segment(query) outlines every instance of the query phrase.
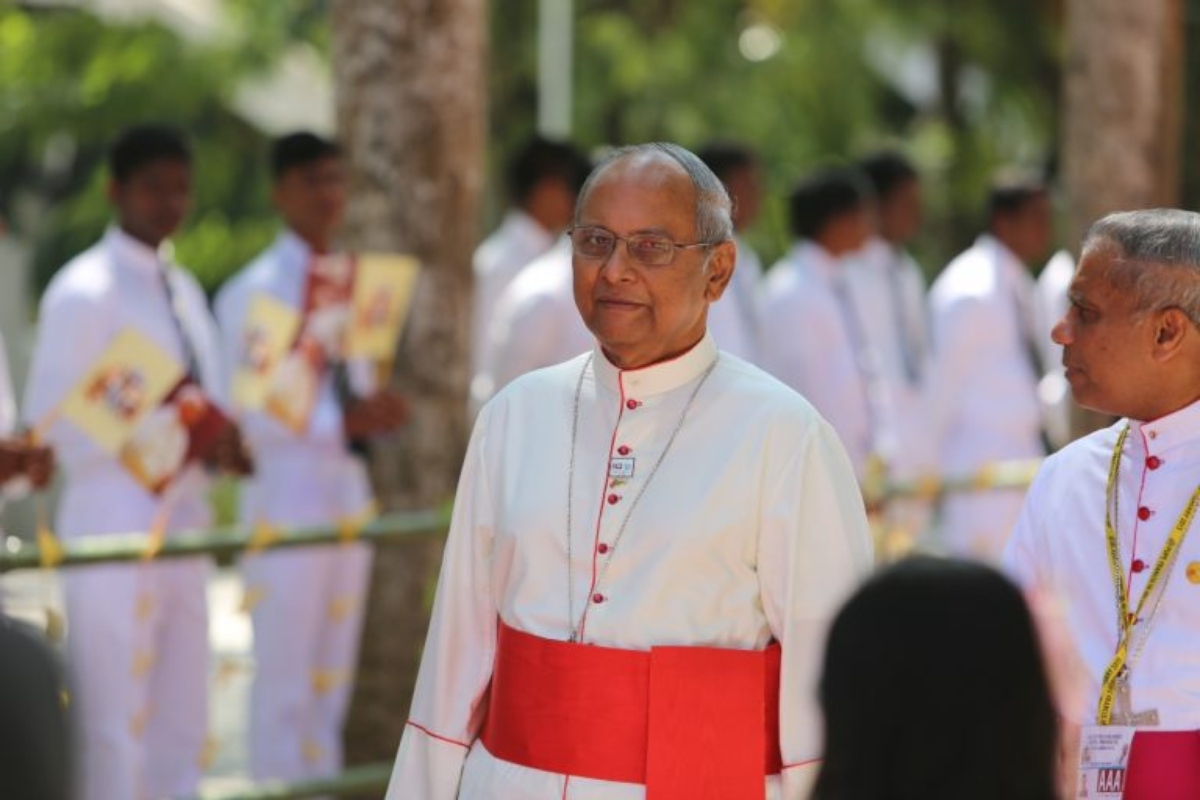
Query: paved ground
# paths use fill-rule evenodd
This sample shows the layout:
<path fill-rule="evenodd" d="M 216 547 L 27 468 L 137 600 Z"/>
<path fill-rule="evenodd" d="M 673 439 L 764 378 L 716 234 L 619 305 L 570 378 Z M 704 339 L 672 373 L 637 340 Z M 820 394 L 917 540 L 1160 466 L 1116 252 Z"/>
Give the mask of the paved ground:
<path fill-rule="evenodd" d="M 239 611 L 242 598 L 241 582 L 235 570 L 216 570 L 208 587 L 210 618 L 211 671 L 210 694 L 211 731 L 215 745 L 214 760 L 205 787 L 227 787 L 240 784 L 246 776 L 246 732 L 248 691 L 253 671 L 251 650 L 252 636 L 249 616 Z M 21 571 L 4 576 L 0 584 L 5 612 L 44 627 L 52 615 L 61 615 L 62 603 L 60 586 L 56 575 L 39 571 Z"/>

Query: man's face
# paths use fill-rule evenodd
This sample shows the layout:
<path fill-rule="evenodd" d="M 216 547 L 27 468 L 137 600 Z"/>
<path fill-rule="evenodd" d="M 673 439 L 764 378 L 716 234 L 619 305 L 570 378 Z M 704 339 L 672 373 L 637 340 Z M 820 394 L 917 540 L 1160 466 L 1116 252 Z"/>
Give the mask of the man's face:
<path fill-rule="evenodd" d="M 1076 401 L 1081 405 L 1102 412 L 1142 419 L 1147 398 L 1156 390 L 1152 375 L 1155 328 L 1152 314 L 1137 314 L 1137 302 L 1133 293 L 1113 285 L 1112 277 L 1113 264 L 1120 252 L 1113 244 L 1101 242 L 1085 251 L 1069 290 L 1070 308 L 1052 331 L 1052 339 L 1063 347 L 1063 364 Z"/>
<path fill-rule="evenodd" d="M 880 199 L 878 206 L 878 222 L 880 235 L 889 242 L 896 245 L 903 245 L 911 241 L 920 229 L 923 219 L 923 205 L 919 179 L 909 178 L 894 186 L 886 197 Z"/>
<path fill-rule="evenodd" d="M 345 171 L 340 158 L 335 155 L 287 169 L 276 182 L 273 192 L 273 201 L 287 225 L 310 244 L 325 249 L 330 246 L 343 220 L 347 196 Z"/>
<path fill-rule="evenodd" d="M 624 369 L 641 368 L 684 352 L 698 342 L 705 332 L 707 305 L 720 297 L 732 274 L 735 249 L 731 241 L 705 248 L 676 249 L 673 263 L 650 267 L 631 258 L 624 242 L 619 241 L 606 259 L 573 256 L 575 301 L 583 319 L 614 364 Z M 578 227 L 600 227 L 622 238 L 637 234 L 659 234 L 679 244 L 696 242 L 695 215 L 695 190 L 686 172 L 668 157 L 637 153 L 607 166 L 581 203 Z"/>
<path fill-rule="evenodd" d="M 108 197 L 116 211 L 121 228 L 136 239 L 152 247 L 157 247 L 180 227 L 190 207 L 190 165 L 185 161 L 164 157 L 139 166 L 125 181 L 111 180 L 108 187 Z"/>
<path fill-rule="evenodd" d="M 762 189 L 761 170 L 757 164 L 749 164 L 730 171 L 725 180 L 725 184 L 734 204 L 733 209 L 733 220 L 735 229 L 741 231 L 753 225 L 759 214 L 761 203 Z"/>
<path fill-rule="evenodd" d="M 1031 266 L 1041 263 L 1046 257 L 1050 249 L 1053 236 L 1053 210 L 1049 195 L 1042 193 L 1032 197 L 1017 210 L 1006 217 L 1001 218 L 1002 236 L 1007 245 L 1026 265 Z"/>

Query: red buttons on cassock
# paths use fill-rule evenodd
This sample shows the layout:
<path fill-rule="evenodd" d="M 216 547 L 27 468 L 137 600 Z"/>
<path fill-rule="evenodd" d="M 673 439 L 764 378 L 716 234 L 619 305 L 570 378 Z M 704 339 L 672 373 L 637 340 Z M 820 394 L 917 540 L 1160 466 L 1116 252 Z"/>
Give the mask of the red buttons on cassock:
<path fill-rule="evenodd" d="M 1141 559 L 1134 559 L 1131 564 L 1131 568 L 1132 572 L 1137 573 L 1142 572 L 1145 568 L 1145 562 Z"/>
<path fill-rule="evenodd" d="M 592 597 L 593 602 L 597 604 L 604 602 L 606 598 L 603 594 L 599 593 L 595 593 Z"/>
<path fill-rule="evenodd" d="M 1155 470 L 1159 468 L 1162 464 L 1162 460 L 1156 456 L 1149 456 L 1146 460 L 1146 466 L 1151 470 Z"/>
<path fill-rule="evenodd" d="M 642 404 L 636 400 L 631 398 L 626 401 L 626 408 L 630 410 L 634 410 Z"/>
<path fill-rule="evenodd" d="M 1145 506 L 1143 506 L 1138 509 L 1137 514 L 1138 518 L 1144 521 L 1149 519 L 1152 513 L 1150 509 Z"/>
<path fill-rule="evenodd" d="M 614 493 L 607 496 L 607 501 L 610 505 L 615 504 L 621 500 L 620 495 Z"/>
<path fill-rule="evenodd" d="M 610 548 L 606 543 L 600 543 L 597 547 L 597 553 L 604 554 L 608 552 Z"/>
<path fill-rule="evenodd" d="M 623 445 L 618 447 L 617 451 L 619 455 L 624 456 L 628 456 L 631 451 L 630 447 Z"/>

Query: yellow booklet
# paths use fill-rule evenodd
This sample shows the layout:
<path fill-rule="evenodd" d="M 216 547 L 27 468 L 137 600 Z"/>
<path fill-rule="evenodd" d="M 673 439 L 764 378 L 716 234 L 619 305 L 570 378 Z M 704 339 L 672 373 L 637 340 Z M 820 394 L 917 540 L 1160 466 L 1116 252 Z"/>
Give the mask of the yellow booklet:
<path fill-rule="evenodd" d="M 271 392 L 274 372 L 292 348 L 301 320 L 300 314 L 290 306 L 265 293 L 259 293 L 252 298 L 242 327 L 237 366 L 231 382 L 234 402 L 241 408 L 252 410 L 262 410 Z"/>
<path fill-rule="evenodd" d="M 129 327 L 118 334 L 64 401 L 60 412 L 114 458 L 150 492 L 161 494 L 189 461 L 206 459 L 228 422 L 222 411 L 210 401 L 203 389 L 188 376 L 178 362 L 144 334 Z"/>
<path fill-rule="evenodd" d="M 131 328 L 126 328 L 115 337 L 81 381 L 68 394 L 61 407 L 62 416 L 71 421 L 108 453 L 116 455 L 138 426 L 184 378 L 184 370 L 180 364 L 144 334 Z"/>
<path fill-rule="evenodd" d="M 348 360 L 367 359 L 380 363 L 390 364 L 393 359 L 410 310 L 420 268 L 418 261 L 413 256 L 371 253 L 358 254 L 350 320 L 346 334 L 345 355 Z"/>

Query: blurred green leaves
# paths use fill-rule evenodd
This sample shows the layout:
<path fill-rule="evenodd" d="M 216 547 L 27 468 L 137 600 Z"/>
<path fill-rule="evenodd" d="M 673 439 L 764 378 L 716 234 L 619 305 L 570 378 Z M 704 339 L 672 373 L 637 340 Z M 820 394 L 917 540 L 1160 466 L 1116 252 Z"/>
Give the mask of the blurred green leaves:
<path fill-rule="evenodd" d="M 110 218 L 104 194 L 106 147 L 119 130 L 136 122 L 155 121 L 178 125 L 190 135 L 194 148 L 194 212 L 176 239 L 176 255 L 210 290 L 270 240 L 276 224 L 266 195 L 265 136 L 230 111 L 227 100 L 239 80 L 266 69 L 295 36 L 323 37 L 325 4 L 322 0 L 262 3 L 245 0 L 227 3 L 233 33 L 199 41 L 189 40 L 155 21 L 108 22 L 78 10 L 55 6 L 24 8 L 0 1 L 0 217 L 35 244 L 35 289 L 40 290 L 58 267 L 97 238 Z"/>

